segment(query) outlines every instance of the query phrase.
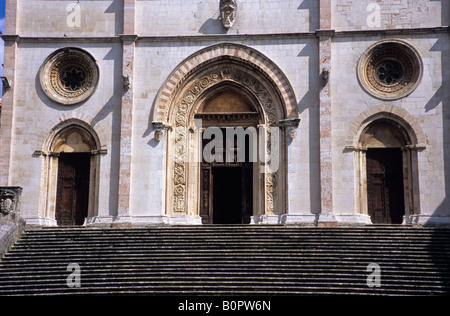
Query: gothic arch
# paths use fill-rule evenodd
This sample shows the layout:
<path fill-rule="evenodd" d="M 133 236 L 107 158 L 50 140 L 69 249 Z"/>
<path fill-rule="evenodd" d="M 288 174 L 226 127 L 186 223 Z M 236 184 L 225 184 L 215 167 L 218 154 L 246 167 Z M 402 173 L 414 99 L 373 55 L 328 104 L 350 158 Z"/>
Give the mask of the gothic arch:
<path fill-rule="evenodd" d="M 156 129 L 166 129 L 166 214 L 178 216 L 183 215 L 197 216 L 199 197 L 198 187 L 199 177 L 197 152 L 199 144 L 193 118 L 204 100 L 216 89 L 228 86 L 238 87 L 255 102 L 254 107 L 258 109 L 261 118 L 259 124 L 265 127 L 267 153 L 271 152 L 271 146 L 280 145 L 280 161 L 284 161 L 286 126 L 297 126 L 299 120 L 296 100 L 292 89 L 286 77 L 278 67 L 266 57 L 252 48 L 238 44 L 225 43 L 208 47 L 192 55 L 179 64 L 163 85 L 156 99 L 153 124 Z M 261 210 L 254 215 L 269 215 L 285 211 L 286 202 L 282 192 L 286 192 L 285 188 L 286 184 L 285 166 L 281 166 L 276 171 L 264 173 L 261 190 L 260 199 L 265 199 Z M 270 128 L 282 127 L 276 141 L 271 144 Z"/>

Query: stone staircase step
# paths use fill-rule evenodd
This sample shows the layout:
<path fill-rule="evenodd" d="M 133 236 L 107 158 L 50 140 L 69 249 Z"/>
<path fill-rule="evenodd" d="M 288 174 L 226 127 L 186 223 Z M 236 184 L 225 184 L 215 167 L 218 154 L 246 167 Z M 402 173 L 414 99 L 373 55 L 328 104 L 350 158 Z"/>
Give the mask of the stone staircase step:
<path fill-rule="evenodd" d="M 0 261 L 0 295 L 125 295 L 129 294 L 164 295 L 309 295 L 325 294 L 410 295 L 445 295 L 450 293 L 450 229 L 394 226 L 343 228 L 306 228 L 276 225 L 246 226 L 240 225 L 179 226 L 123 229 L 105 229 L 76 227 L 64 228 L 46 228 L 29 230 Z M 367 287 L 367 265 L 375 262 L 381 266 L 381 288 Z M 71 272 L 67 267 L 70 263 L 78 263 L 81 269 L 81 288 L 68 288 L 66 281 Z"/>

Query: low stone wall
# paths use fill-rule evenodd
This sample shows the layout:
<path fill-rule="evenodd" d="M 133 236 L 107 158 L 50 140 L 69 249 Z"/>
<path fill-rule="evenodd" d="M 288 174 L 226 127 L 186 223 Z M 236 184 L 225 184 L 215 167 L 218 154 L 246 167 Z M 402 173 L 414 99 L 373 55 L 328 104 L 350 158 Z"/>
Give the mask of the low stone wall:
<path fill-rule="evenodd" d="M 25 229 L 25 220 L 19 215 L 20 205 L 20 199 L 22 188 L 18 187 L 0 187 L 0 260 L 9 249 L 17 240 Z"/>
<path fill-rule="evenodd" d="M 0 219 L 0 261 L 3 256 L 9 249 L 17 240 L 23 232 L 25 227 L 25 221 L 23 218 L 14 216 L 14 214 L 8 217 L 7 221 L 6 218 Z"/>

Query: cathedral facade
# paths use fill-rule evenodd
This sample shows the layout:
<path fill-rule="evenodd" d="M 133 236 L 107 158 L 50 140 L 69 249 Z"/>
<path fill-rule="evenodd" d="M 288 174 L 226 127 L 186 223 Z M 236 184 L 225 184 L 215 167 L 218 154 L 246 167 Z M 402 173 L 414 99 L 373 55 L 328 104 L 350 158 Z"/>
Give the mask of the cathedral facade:
<path fill-rule="evenodd" d="M 5 54 L 0 134 L 0 181 L 3 213 L 19 204 L 12 188 L 21 187 L 20 212 L 29 225 L 63 225 L 136 226 L 152 224 L 285 224 L 327 226 L 379 224 L 450 225 L 450 73 L 447 66 L 450 60 L 449 24 L 450 4 L 442 0 L 199 0 L 95 0 L 67 1 L 39 0 L 6 0 Z"/>

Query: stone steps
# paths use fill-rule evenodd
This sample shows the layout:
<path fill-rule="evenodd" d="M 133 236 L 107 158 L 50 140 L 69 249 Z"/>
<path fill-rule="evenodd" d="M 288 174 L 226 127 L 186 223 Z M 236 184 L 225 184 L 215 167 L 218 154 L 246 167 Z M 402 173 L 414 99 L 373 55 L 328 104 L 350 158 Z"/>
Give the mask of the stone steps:
<path fill-rule="evenodd" d="M 0 264 L 0 295 L 120 295 L 134 294 L 157 295 L 295 295 L 322 294 L 413 295 L 445 295 L 450 293 L 450 229 L 436 228 L 420 228 L 397 226 L 346 228 L 304 228 L 281 226 L 204 225 L 200 226 L 179 226 L 125 229 L 104 229 L 75 227 L 69 228 L 48 228 L 29 230 L 24 235 L 4 257 Z M 68 288 L 66 281 L 72 270 L 66 271 L 70 263 L 77 263 L 81 269 L 81 288 Z M 381 287 L 368 287 L 366 280 L 371 272 L 366 270 L 369 263 L 378 263 L 381 269 Z"/>

